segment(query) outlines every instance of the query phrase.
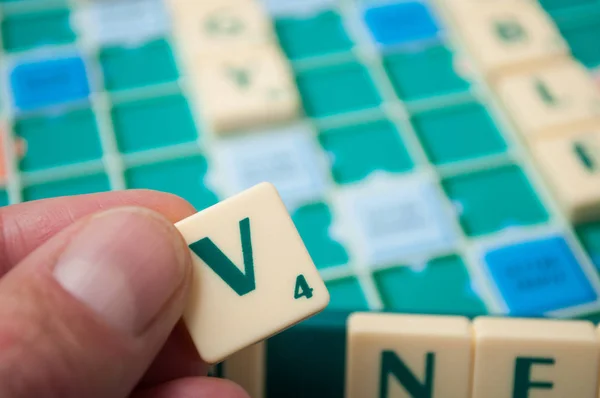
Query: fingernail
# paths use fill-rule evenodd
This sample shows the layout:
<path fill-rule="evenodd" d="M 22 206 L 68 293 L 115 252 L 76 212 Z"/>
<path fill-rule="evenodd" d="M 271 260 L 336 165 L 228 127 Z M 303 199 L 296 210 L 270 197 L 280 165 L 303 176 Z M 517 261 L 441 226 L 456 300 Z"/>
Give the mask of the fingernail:
<path fill-rule="evenodd" d="M 182 284 L 185 273 L 187 248 L 168 223 L 149 211 L 137 208 L 112 210 L 90 219 L 86 225 L 72 239 L 58 260 L 54 272 L 55 278 L 70 293 L 93 310 L 111 326 L 131 335 L 141 334 Z"/>

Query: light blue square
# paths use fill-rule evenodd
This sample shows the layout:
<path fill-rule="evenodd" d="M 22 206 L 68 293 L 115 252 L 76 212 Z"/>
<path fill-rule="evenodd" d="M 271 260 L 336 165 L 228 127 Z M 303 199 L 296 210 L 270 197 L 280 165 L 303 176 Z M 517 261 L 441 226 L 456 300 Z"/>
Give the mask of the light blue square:
<path fill-rule="evenodd" d="M 23 110 L 30 110 L 54 105 L 58 105 L 83 99 L 89 96 L 90 90 L 83 60 L 79 57 L 71 57 L 69 58 L 55 59 L 22 63 L 15 66 L 10 73 L 10 79 L 14 103 L 17 108 Z"/>
<path fill-rule="evenodd" d="M 544 239 L 526 242 L 502 248 L 489 252 L 485 257 L 487 268 L 491 276 L 507 305 L 511 315 L 524 316 L 540 316 L 549 311 L 554 311 L 592 302 L 597 299 L 597 295 L 578 262 L 567 242 L 561 237 L 552 237 Z"/>
<path fill-rule="evenodd" d="M 440 29 L 436 21 L 427 6 L 420 2 L 413 1 L 388 4 L 367 9 L 364 15 L 365 22 L 371 31 L 376 42 L 384 46 L 401 45 L 421 41 L 436 39 Z"/>

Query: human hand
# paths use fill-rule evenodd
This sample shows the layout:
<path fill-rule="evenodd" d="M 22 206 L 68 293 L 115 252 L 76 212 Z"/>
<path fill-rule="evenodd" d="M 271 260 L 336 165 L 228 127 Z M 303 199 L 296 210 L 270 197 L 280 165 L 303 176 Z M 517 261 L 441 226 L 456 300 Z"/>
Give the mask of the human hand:
<path fill-rule="evenodd" d="M 137 398 L 244 398 L 248 395 L 238 386 L 226 380 L 205 377 L 208 368 L 198 356 L 184 326 L 180 322 L 187 295 L 191 260 L 187 246 L 172 224 L 196 212 L 188 203 L 175 196 L 151 191 L 123 191 L 29 202 L 0 209 L 0 398 L 54 397 L 117 398 L 130 396 Z"/>

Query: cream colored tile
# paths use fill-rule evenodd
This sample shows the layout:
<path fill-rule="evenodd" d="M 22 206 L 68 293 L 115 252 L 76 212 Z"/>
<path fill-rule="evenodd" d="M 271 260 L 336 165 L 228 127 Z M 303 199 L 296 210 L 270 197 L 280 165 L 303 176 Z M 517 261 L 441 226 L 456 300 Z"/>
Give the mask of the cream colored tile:
<path fill-rule="evenodd" d="M 488 0 L 471 1 L 463 0 L 453 0 L 444 5 L 452 22 L 452 26 L 460 40 L 465 45 L 467 50 L 484 73 L 492 77 L 532 65 L 546 62 L 550 59 L 563 56 L 569 53 L 568 47 L 554 23 L 537 2 L 525 0 L 498 0 L 494 1 Z"/>
<path fill-rule="evenodd" d="M 600 91 L 588 71 L 578 62 L 571 60 L 566 60 L 559 63 L 545 66 L 535 70 L 500 79 L 495 88 L 496 92 L 506 110 L 518 129 L 528 140 L 535 136 L 559 133 L 571 130 L 576 125 L 600 118 Z"/>
<path fill-rule="evenodd" d="M 211 56 L 215 53 L 227 53 L 273 41 L 272 27 L 268 15 L 261 5 L 260 1 L 254 0 L 221 0 L 217 1 L 195 0 L 171 0 L 169 4 L 172 19 L 173 33 L 176 39 L 176 43 L 185 57 L 191 59 L 202 57 L 206 58 Z"/>
<path fill-rule="evenodd" d="M 280 51 L 274 47 L 266 46 L 260 48 L 233 52 L 213 58 L 196 66 L 192 73 L 200 98 L 200 110 L 211 127 L 218 135 L 242 129 L 251 129 L 294 119 L 299 113 L 301 108 L 298 91 L 289 65 Z"/>
<path fill-rule="evenodd" d="M 261 341 L 324 309 L 329 301 L 329 294 L 290 217 L 274 186 L 268 183 L 262 183 L 238 195 L 223 201 L 176 224 L 192 251 L 194 263 L 190 300 L 184 314 L 184 320 L 201 357 L 210 364 L 216 363 L 245 348 Z"/>
<path fill-rule="evenodd" d="M 532 152 L 540 170 L 544 176 L 569 219 L 577 223 L 600 219 L 600 124 L 591 127 L 574 130 L 571 134 L 549 139 L 541 139 L 531 144 Z"/>
<path fill-rule="evenodd" d="M 472 398 L 505 398 L 509 397 L 554 398 L 591 398 L 597 395 L 598 360 L 599 346 L 594 325 L 588 322 L 534 319 L 504 319 L 490 318 L 477 318 L 473 324 L 475 335 L 475 351 Z"/>
<path fill-rule="evenodd" d="M 392 398 L 425 396 L 429 397 L 460 398 L 468 397 L 470 389 L 471 355 L 472 334 L 470 322 L 466 318 L 456 317 L 413 316 L 409 315 L 369 313 L 356 313 L 349 318 L 348 325 L 346 384 L 346 398 L 356 398 L 379 397 Z"/>
<path fill-rule="evenodd" d="M 236 383 L 242 387 L 249 394 L 251 398 L 263 398 L 265 393 L 266 359 L 266 343 L 260 342 L 246 348 L 234 354 L 223 363 L 223 377 Z"/>

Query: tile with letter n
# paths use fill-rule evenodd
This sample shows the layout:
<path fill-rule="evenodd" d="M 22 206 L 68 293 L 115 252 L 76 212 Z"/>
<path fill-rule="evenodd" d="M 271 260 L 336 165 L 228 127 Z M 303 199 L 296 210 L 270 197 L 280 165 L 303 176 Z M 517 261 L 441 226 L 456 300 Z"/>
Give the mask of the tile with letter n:
<path fill-rule="evenodd" d="M 262 183 L 233 197 L 227 199 L 176 224 L 192 251 L 194 272 L 189 302 L 184 313 L 184 320 L 200 356 L 209 364 L 217 363 L 242 349 L 264 340 L 323 310 L 329 304 L 329 293 L 299 235 L 275 187 L 269 183 Z"/>

